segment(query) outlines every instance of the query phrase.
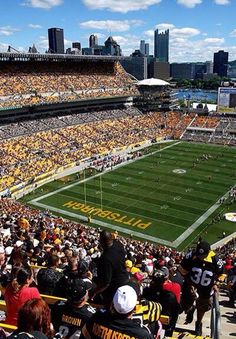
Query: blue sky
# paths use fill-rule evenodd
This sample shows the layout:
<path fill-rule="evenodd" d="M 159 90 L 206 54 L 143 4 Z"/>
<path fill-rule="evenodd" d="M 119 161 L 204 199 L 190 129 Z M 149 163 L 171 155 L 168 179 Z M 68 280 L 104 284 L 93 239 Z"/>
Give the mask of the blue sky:
<path fill-rule="evenodd" d="M 108 36 L 112 35 L 120 45 L 124 55 L 130 55 L 134 50 L 139 48 L 139 43 L 142 38 L 150 44 L 150 52 L 153 53 L 153 33 L 155 28 L 162 30 L 170 28 L 170 62 L 204 61 L 213 59 L 213 53 L 221 49 L 229 52 L 229 60 L 236 60 L 236 22 L 235 18 L 236 8 L 236 0 L 7 0 L 0 0 L 0 51 L 6 51 L 8 44 L 22 51 L 28 51 L 28 47 L 34 43 L 39 51 L 43 52 L 48 48 L 47 31 L 48 27 L 59 27 L 64 29 L 65 43 L 66 47 L 71 47 L 72 41 L 80 41 L 83 47 L 87 47 L 90 34 L 98 34 L 99 44 L 103 44 Z"/>

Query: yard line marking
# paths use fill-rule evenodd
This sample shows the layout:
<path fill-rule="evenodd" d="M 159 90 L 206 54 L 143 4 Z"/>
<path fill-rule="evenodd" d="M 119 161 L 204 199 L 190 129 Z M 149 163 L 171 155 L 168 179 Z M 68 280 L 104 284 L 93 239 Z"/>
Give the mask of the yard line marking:
<path fill-rule="evenodd" d="M 172 245 L 175 247 L 177 247 L 190 235 L 212 214 L 219 208 L 219 198 L 216 203 L 213 205 L 203 214 L 189 227 L 187 228 L 185 232 L 184 232 L 174 241 Z M 221 198 L 226 198 L 229 196 L 230 190 L 226 192 Z"/>
<path fill-rule="evenodd" d="M 36 202 L 53 195 L 57 193 L 68 189 L 77 185 L 79 185 L 92 179 L 105 175 L 109 171 L 104 171 L 106 172 L 99 173 L 91 177 L 85 179 L 78 182 L 73 183 L 67 186 L 65 186 L 56 190 L 41 196 L 30 201 L 30 203 L 32 202 Z M 142 157 L 117 165 L 114 169 L 125 166 L 129 164 L 137 161 L 152 155 L 156 153 L 158 153 L 164 150 L 172 147 L 181 143 L 183 142 L 179 141 L 175 143 L 167 146 L 163 148 L 160 150 L 155 151 L 152 153 L 145 155 Z"/>

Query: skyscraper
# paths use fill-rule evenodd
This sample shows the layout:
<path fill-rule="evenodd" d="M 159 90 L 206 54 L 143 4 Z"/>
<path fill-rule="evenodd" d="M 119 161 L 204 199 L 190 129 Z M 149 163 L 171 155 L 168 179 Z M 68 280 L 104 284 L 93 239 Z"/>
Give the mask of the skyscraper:
<path fill-rule="evenodd" d="M 225 51 L 221 50 L 216 53 L 214 53 L 214 61 L 213 72 L 219 74 L 217 75 L 221 77 L 225 77 L 227 76 L 228 66 L 228 52 L 223 52 Z"/>
<path fill-rule="evenodd" d="M 144 56 L 145 54 L 145 40 L 141 40 L 140 43 L 140 51 Z"/>
<path fill-rule="evenodd" d="M 154 32 L 154 56 L 161 62 L 169 62 L 169 30 L 164 31 L 166 32 L 159 33 L 157 28 Z"/>
<path fill-rule="evenodd" d="M 149 43 L 145 43 L 145 56 L 149 56 Z"/>
<path fill-rule="evenodd" d="M 72 48 L 76 48 L 80 50 L 81 50 L 81 43 L 79 42 L 72 42 Z"/>
<path fill-rule="evenodd" d="M 48 31 L 49 50 L 50 53 L 64 54 L 64 30 L 60 28 L 49 28 Z"/>
<path fill-rule="evenodd" d="M 92 34 L 91 36 L 90 34 L 89 41 L 89 47 L 92 48 L 94 48 L 97 44 L 98 46 L 98 37 L 96 35 Z"/>

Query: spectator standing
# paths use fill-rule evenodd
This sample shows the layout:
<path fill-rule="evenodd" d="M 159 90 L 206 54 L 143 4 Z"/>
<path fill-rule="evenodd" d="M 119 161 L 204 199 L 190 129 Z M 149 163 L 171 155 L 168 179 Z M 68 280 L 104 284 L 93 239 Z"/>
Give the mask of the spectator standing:
<path fill-rule="evenodd" d="M 178 283 L 169 284 L 168 278 L 162 270 L 158 269 L 159 270 L 154 270 L 152 280 L 149 287 L 145 288 L 143 295 L 146 299 L 160 303 L 162 307 L 162 314 L 169 316 L 170 320 L 169 319 L 169 324 L 165 326 L 165 334 L 171 337 L 176 325 L 180 308 L 179 300 L 180 288 L 174 285 Z"/>
<path fill-rule="evenodd" d="M 182 261 L 179 267 L 180 272 L 185 276 L 185 281 L 182 290 L 182 306 L 187 314 L 186 323 L 192 323 L 195 307 L 194 303 L 196 299 L 197 319 L 195 326 L 196 335 L 202 335 L 202 320 L 206 311 L 210 310 L 211 306 L 211 298 L 213 286 L 216 291 L 217 289 L 215 284 L 218 278 L 223 272 L 223 261 L 211 250 L 209 242 L 202 241 L 197 244 L 196 249 L 187 253 L 185 257 Z"/>
<path fill-rule="evenodd" d="M 123 246 L 119 240 L 113 238 L 112 234 L 107 231 L 102 231 L 100 235 L 100 243 L 102 247 L 103 251 L 101 256 L 98 261 L 98 270 L 97 277 L 96 286 L 91 295 L 91 299 L 93 299 L 95 295 L 101 294 L 101 303 L 108 305 L 110 304 L 116 291 L 118 287 L 122 286 L 128 283 L 129 279 L 129 275 L 125 267 L 125 259 L 126 253 Z"/>

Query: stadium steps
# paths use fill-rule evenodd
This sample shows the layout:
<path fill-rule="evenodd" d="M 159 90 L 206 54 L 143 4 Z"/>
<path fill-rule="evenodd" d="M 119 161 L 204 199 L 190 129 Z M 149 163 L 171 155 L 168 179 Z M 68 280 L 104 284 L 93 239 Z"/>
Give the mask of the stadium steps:
<path fill-rule="evenodd" d="M 228 298 L 225 291 L 221 291 L 219 301 L 220 299 L 221 326 L 220 324 L 220 339 L 231 339 L 236 338 L 236 308 L 229 307 L 228 302 Z M 195 311 L 193 323 L 185 325 L 184 323 L 186 316 L 184 313 L 180 314 L 176 327 L 176 330 L 179 332 L 192 334 L 193 336 L 188 338 L 201 338 L 194 336 L 195 323 L 196 319 L 196 313 Z M 203 321 L 203 338 L 209 337 L 211 332 L 210 325 L 211 312 L 210 311 L 205 314 Z M 181 338 L 181 336 L 174 336 L 174 338 Z"/>

